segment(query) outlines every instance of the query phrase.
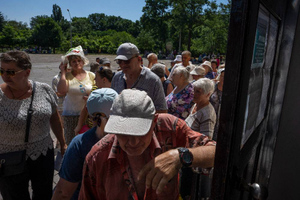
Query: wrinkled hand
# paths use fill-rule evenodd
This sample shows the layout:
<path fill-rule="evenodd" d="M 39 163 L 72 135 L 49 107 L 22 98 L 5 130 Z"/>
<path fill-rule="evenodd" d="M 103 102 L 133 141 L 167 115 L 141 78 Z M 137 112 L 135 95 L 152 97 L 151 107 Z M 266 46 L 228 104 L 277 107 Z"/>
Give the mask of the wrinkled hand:
<path fill-rule="evenodd" d="M 145 176 L 146 178 L 146 186 L 147 188 L 151 188 L 156 191 L 157 194 L 160 194 L 163 190 L 166 185 L 174 176 L 178 174 L 179 169 L 181 168 L 181 164 L 179 158 L 179 153 L 177 149 L 173 149 L 171 150 L 166 152 L 156 157 L 144 166 L 142 170 L 140 172 L 138 176 L 138 180 L 142 180 Z"/>

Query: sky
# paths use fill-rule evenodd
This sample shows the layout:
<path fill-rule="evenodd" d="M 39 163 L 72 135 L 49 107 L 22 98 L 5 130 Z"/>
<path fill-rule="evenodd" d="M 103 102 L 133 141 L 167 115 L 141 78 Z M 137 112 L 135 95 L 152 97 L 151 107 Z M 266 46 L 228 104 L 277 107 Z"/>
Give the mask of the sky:
<path fill-rule="evenodd" d="M 142 15 L 142 9 L 145 5 L 145 0 L 0 0 L 0 11 L 3 15 L 6 20 L 14 20 L 20 22 L 27 23 L 29 26 L 31 18 L 40 15 L 46 15 L 51 16 L 54 3 L 56 4 L 61 8 L 64 18 L 69 21 L 70 17 L 67 9 L 69 9 L 71 17 L 88 17 L 88 15 L 95 13 L 103 13 L 106 15 L 112 15 L 117 16 L 134 21 L 139 20 Z M 217 3 L 223 3 L 225 4 L 229 1 L 225 0 L 217 0 Z"/>

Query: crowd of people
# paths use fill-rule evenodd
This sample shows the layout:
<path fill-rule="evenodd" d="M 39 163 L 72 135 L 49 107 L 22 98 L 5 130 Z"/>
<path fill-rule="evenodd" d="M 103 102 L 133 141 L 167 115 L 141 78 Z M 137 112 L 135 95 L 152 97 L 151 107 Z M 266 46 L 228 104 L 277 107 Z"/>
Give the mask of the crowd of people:
<path fill-rule="evenodd" d="M 63 56 L 59 68 L 60 72 L 53 78 L 52 86 L 29 79 L 31 64 L 29 55 L 21 51 L 11 51 L 0 55 L 1 64 L 0 73 L 4 83 L 0 85 L 0 108 L 1 112 L 0 155 L 26 149 L 26 169 L 12 176 L 5 176 L 2 172 L 8 164 L 0 162 L 0 192 L 4 199 L 31 199 L 27 188 L 30 180 L 32 187 L 32 199 L 173 199 L 192 199 L 209 198 L 209 187 L 202 187 L 210 184 L 215 152 L 218 129 L 218 121 L 222 98 L 225 64 L 221 64 L 214 60 L 205 60 L 197 65 L 192 64 L 190 51 L 184 51 L 172 60 L 170 69 L 163 63 L 158 63 L 158 56 L 154 53 L 148 53 L 148 66 L 144 66 L 138 47 L 131 43 L 122 43 L 117 50 L 115 60 L 119 66 L 118 72 L 113 72 L 110 67 L 111 61 L 106 58 L 97 58 L 95 62 L 90 62 L 85 56 L 81 46 L 72 48 Z M 63 157 L 59 173 L 60 178 L 54 191 L 52 187 L 54 167 L 54 148 L 50 133 L 50 127 L 58 140 L 57 144 Z M 28 123 L 27 112 L 31 99 L 33 99 L 33 111 L 28 142 L 24 143 L 25 129 Z M 86 65 L 90 65 L 90 70 L 86 70 Z"/>

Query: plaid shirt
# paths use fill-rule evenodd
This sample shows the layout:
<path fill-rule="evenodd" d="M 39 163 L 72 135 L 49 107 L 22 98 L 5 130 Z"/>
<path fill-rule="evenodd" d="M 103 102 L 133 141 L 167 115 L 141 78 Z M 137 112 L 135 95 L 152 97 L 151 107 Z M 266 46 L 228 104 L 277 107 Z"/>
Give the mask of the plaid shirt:
<path fill-rule="evenodd" d="M 94 146 L 87 156 L 83 172 L 83 179 L 79 199 L 105 199 L 109 200 L 122 199 L 131 199 L 138 200 L 138 196 L 134 186 L 133 179 L 126 153 L 121 148 L 117 140 L 116 136 L 112 134 L 108 134 Z M 194 131 L 189 128 L 184 121 L 170 114 L 159 114 L 158 120 L 154 132 L 152 140 L 149 146 L 145 151 L 151 155 L 148 157 L 147 162 L 162 153 L 177 147 L 190 147 L 215 145 L 214 141 L 209 140 L 207 136 Z M 178 199 L 179 195 L 179 181 L 178 176 L 175 176 L 166 186 L 162 194 L 158 195 L 151 189 L 145 189 L 144 200 L 164 199 Z"/>

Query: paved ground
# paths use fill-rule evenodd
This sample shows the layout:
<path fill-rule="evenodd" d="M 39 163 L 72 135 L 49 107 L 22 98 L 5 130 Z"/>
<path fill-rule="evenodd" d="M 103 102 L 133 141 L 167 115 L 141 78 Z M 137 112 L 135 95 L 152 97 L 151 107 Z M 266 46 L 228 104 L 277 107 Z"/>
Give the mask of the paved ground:
<path fill-rule="evenodd" d="M 41 82 L 47 83 L 47 84 L 51 85 L 52 79 L 59 72 L 59 68 L 58 68 L 61 61 L 61 56 L 63 55 L 55 54 L 30 54 L 32 65 L 31 75 L 30 75 L 29 79 Z M 115 56 L 117 55 L 106 55 L 101 54 L 97 55 L 87 55 L 87 59 L 88 58 L 90 62 L 94 62 L 98 56 L 99 57 L 101 58 L 105 57 L 109 58 L 111 62 L 111 68 L 114 72 L 115 71 L 117 70 L 118 66 L 114 60 Z M 59 179 L 58 172 L 54 170 L 54 177 L 53 186 L 54 188 Z M 170 61 L 168 60 L 161 60 L 159 61 L 164 63 L 169 67 L 170 65 Z M 51 131 L 51 135 L 53 139 L 54 144 L 56 144 L 56 139 L 53 133 Z M 144 65 L 148 66 L 148 62 L 146 58 L 143 58 Z M 89 66 L 87 66 L 85 70 L 89 70 Z M 0 84 L 4 82 L 0 79 Z M 1 193 L 0 195 L 0 200 L 2 200 Z M 56 154 L 57 150 L 56 148 L 55 152 Z"/>

